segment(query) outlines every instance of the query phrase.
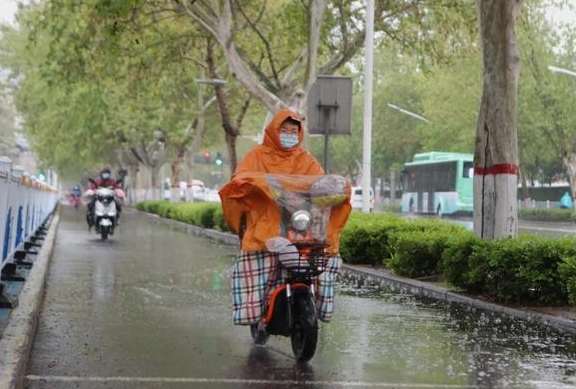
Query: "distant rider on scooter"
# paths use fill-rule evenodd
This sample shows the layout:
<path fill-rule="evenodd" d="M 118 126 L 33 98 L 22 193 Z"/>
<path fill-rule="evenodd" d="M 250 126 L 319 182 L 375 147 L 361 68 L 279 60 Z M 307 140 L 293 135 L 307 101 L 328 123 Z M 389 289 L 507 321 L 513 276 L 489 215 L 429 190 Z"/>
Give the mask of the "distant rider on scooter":
<path fill-rule="evenodd" d="M 76 209 L 81 203 L 81 201 L 82 191 L 79 185 L 74 185 L 70 188 L 69 197 L 69 201 L 71 205 L 73 205 Z"/>
<path fill-rule="evenodd" d="M 119 184 L 111 175 L 111 171 L 109 168 L 105 168 L 100 172 L 100 176 L 94 181 L 89 183 L 89 190 L 95 191 L 97 188 L 106 187 L 116 190 L 117 189 L 121 189 Z M 86 219 L 90 230 L 94 224 L 94 208 L 96 199 L 94 196 L 91 200 L 87 205 L 87 210 Z M 121 204 L 117 201 L 116 202 L 117 218 L 117 222 L 120 217 L 121 211 Z"/>
<path fill-rule="evenodd" d="M 271 254 L 261 242 L 270 237 L 265 234 L 273 229 L 268 225 L 264 210 L 257 210 L 258 204 L 251 207 L 232 198 L 238 198 L 237 186 L 232 182 L 221 189 L 220 194 L 225 218 L 228 223 L 241 237 L 241 251 L 235 263 L 232 276 L 233 322 L 237 325 L 249 325 L 257 323 L 262 319 L 268 295 L 278 281 L 271 278 L 278 276 Z M 302 119 L 297 113 L 284 108 L 276 114 L 266 127 L 263 143 L 252 149 L 238 165 L 233 177 L 237 177 L 239 173 L 249 172 L 274 173 L 314 176 L 322 176 L 324 172 L 319 162 L 300 145 L 304 137 Z M 332 244 L 328 249 L 329 259 L 325 270 L 318 278 L 316 301 L 317 316 L 321 321 L 328 322 L 332 319 L 334 306 L 335 280 L 342 263 L 339 253 L 338 239 L 351 211 L 349 201 L 335 208 L 328 228 Z"/>

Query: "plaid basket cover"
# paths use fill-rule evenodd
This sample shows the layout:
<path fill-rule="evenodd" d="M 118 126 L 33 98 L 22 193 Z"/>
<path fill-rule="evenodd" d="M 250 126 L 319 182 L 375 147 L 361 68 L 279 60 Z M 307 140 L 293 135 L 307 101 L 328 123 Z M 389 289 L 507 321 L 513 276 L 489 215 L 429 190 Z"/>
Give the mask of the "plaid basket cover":
<path fill-rule="evenodd" d="M 285 275 L 280 267 L 277 254 L 266 251 L 258 251 L 254 252 L 241 252 L 234 265 L 232 273 L 233 322 L 237 325 L 247 325 L 259 322 L 265 309 L 265 304 L 274 289 L 281 284 Z M 328 259 L 326 271 L 318 276 L 316 287 L 316 304 L 318 319 L 328 323 L 332 317 L 334 308 L 335 282 L 342 264 L 341 257 L 337 255 Z"/>

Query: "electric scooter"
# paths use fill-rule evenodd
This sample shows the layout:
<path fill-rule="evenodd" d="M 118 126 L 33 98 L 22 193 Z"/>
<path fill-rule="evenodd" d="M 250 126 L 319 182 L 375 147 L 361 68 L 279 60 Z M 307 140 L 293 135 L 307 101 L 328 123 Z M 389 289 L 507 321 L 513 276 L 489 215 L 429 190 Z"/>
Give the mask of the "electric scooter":
<path fill-rule="evenodd" d="M 118 212 L 116 202 L 116 197 L 121 198 L 125 195 L 122 189 L 113 189 L 106 187 L 98 187 L 94 190 L 90 189 L 85 193 L 90 199 L 90 201 L 94 201 L 93 209 L 90 215 L 87 216 L 92 219 L 96 233 L 100 235 L 101 240 L 105 241 L 113 234 L 118 224 Z M 96 182 L 89 178 L 90 181 L 95 184 Z"/>
<path fill-rule="evenodd" d="M 262 320 L 250 326 L 251 335 L 254 343 L 260 345 L 265 344 L 271 334 L 290 337 L 293 354 L 298 362 L 308 362 L 315 354 L 318 338 L 318 320 L 316 308 L 316 289 L 317 277 L 325 271 L 329 256 L 327 250 L 326 232 L 331 209 L 346 200 L 346 180 L 342 177 L 334 175 L 323 176 L 310 186 L 307 191 L 288 191 L 281 184 L 291 178 L 268 174 L 267 178 L 272 192 L 276 194 L 275 198 L 281 214 L 280 235 L 266 240 L 267 249 L 277 261 L 282 275 L 282 282 L 270 294 Z"/>

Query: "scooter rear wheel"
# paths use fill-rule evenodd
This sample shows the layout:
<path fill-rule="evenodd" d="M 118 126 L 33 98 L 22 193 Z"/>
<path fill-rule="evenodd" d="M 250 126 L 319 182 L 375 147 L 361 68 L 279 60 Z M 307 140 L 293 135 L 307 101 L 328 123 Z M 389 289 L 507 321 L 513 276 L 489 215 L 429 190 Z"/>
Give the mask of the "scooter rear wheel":
<path fill-rule="evenodd" d="M 263 345 L 267 343 L 269 336 L 269 334 L 264 331 L 259 330 L 259 324 L 255 323 L 257 324 L 251 324 L 250 326 L 250 330 L 251 334 L 254 344 L 259 345 Z"/>
<path fill-rule="evenodd" d="M 293 353 L 297 361 L 302 362 L 309 361 L 314 355 L 316 350 L 318 335 L 318 323 L 315 306 L 312 296 L 309 294 L 295 299 L 293 316 L 294 320 L 291 335 L 291 342 Z"/>

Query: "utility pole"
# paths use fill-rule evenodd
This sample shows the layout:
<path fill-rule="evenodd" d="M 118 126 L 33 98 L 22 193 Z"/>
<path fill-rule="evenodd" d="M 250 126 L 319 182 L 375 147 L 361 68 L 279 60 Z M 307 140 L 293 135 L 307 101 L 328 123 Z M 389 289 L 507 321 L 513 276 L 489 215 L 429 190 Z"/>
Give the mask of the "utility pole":
<path fill-rule="evenodd" d="M 362 187 L 362 211 L 367 214 L 370 210 L 369 201 L 370 201 L 371 173 L 371 152 L 372 130 L 372 97 L 373 75 L 373 43 L 374 21 L 374 0 L 367 0 L 366 17 L 365 66 L 365 81 L 364 104 L 364 117 L 363 142 Z"/>

